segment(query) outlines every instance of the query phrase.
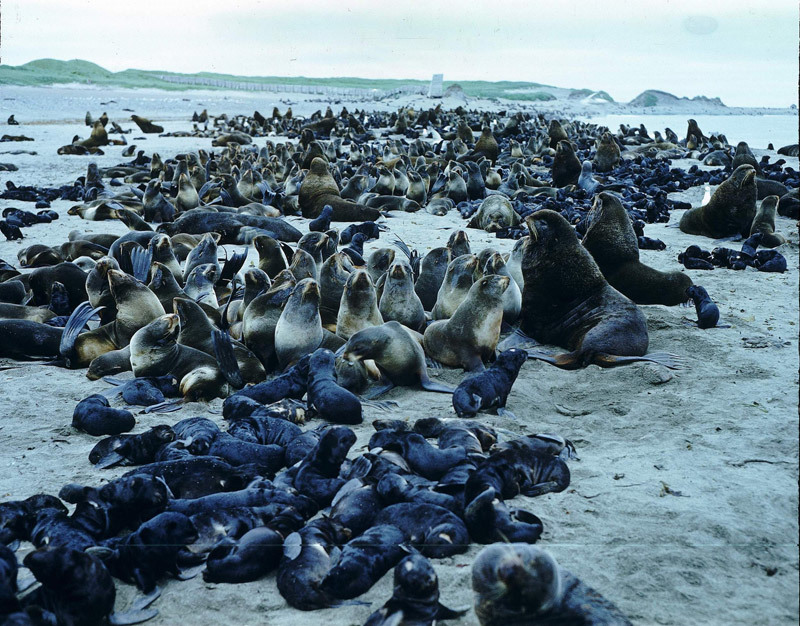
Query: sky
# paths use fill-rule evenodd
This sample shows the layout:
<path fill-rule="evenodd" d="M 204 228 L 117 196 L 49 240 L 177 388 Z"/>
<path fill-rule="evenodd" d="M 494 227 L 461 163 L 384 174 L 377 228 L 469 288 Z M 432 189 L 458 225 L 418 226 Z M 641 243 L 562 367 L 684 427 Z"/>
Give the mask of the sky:
<path fill-rule="evenodd" d="M 0 61 L 14 66 L 39 58 L 86 59 L 113 71 L 131 68 L 192 73 L 206 71 L 243 75 L 430 79 L 433 73 L 443 73 L 445 81 L 472 80 L 509 80 L 537 82 L 561 87 L 605 90 L 617 101 L 628 101 L 646 89 L 659 89 L 680 96 L 720 97 L 728 106 L 787 106 L 798 101 L 798 0 L 471 0 L 368 0 L 101 0 L 2 0 L 0 19 Z"/>

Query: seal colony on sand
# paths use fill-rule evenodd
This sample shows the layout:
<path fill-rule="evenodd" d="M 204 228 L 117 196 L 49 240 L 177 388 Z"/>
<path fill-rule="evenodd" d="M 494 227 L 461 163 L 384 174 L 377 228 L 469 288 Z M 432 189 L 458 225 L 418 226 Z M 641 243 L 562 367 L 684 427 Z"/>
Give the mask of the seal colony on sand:
<path fill-rule="evenodd" d="M 253 582 L 276 570 L 277 590 L 291 608 L 342 610 L 394 569 L 394 592 L 344 618 L 373 624 L 424 623 L 458 618 L 465 611 L 448 609 L 453 580 L 439 593 L 433 559 L 458 558 L 474 543 L 496 543 L 474 561 L 475 613 L 483 623 L 579 620 L 627 624 L 625 616 L 530 545 L 563 537 L 558 501 L 579 515 L 569 488 L 575 447 L 560 435 L 532 434 L 524 406 L 538 365 L 526 364 L 529 356 L 569 369 L 647 361 L 678 367 L 672 355 L 648 353 L 647 313 L 658 342 L 700 329 L 678 326 L 666 334 L 660 317 L 635 303 L 695 301 L 699 328 L 715 328 L 720 313 L 707 292 L 679 272 L 657 272 L 639 261 L 639 246 L 660 249 L 643 234 L 644 224 L 668 219 L 673 203 L 664 190 L 698 183 L 702 174 L 680 176 L 663 160 L 691 154 L 681 146 L 653 145 L 644 126 L 614 134 L 593 124 L 551 120 L 530 113 L 490 114 L 404 108 L 391 115 L 327 111 L 299 121 L 288 114 L 221 117 L 209 128 L 192 131 L 224 149 L 137 158 L 114 168 L 92 167 L 63 192 L 82 202 L 68 219 L 107 217 L 130 230 L 122 238 L 100 232 L 53 246 L 26 246 L 19 259 L 27 264 L 59 263 L 33 270 L 0 264 L 0 295 L 13 301 L 0 314 L 26 318 L 0 321 L 0 338 L 10 338 L 9 356 L 55 358 L 84 367 L 91 356 L 88 378 L 130 369 L 136 378 L 82 399 L 72 411 L 77 443 L 92 435 L 111 434 L 88 454 L 99 472 L 123 464 L 130 473 L 97 487 L 67 484 L 58 498 L 47 496 L 0 503 L 0 537 L 4 544 L 29 541 L 39 556 L 89 551 L 101 592 L 114 587 L 110 575 L 138 586 L 137 608 L 153 601 L 167 576 L 186 578 L 199 565 L 207 582 Z M 68 622 L 79 602 L 47 577 L 66 575 L 53 563 L 34 572 L 45 590 L 28 598 L 13 596 L 11 610 L 55 612 L 50 622 Z M 397 232 L 410 218 L 431 221 L 446 213 L 480 229 L 471 245 L 464 230 L 431 228 L 422 240 Z M 407 392 L 372 400 L 394 386 L 412 387 L 415 399 L 462 417 L 414 419 L 424 409 L 394 406 Z M 590 174 L 572 180 L 575 161 L 590 163 L 599 136 L 607 142 L 601 159 L 614 181 Z M 748 251 L 774 232 L 775 201 L 763 201 Z M 543 347 L 502 349 L 503 343 L 526 342 L 513 322 L 534 339 L 572 351 L 554 357 Z M 542 505 L 541 518 L 512 501 L 518 493 L 531 498 L 563 492 Z M 183 412 L 146 432 L 123 434 L 148 420 L 146 412 Z M 17 230 L 40 223 L 34 213 L 12 209 L 3 218 Z M 186 402 L 223 397 L 222 416 L 204 410 Z M 691 138 L 701 152 L 726 142 L 697 133 Z M 227 247 L 253 242 L 259 263 L 245 268 L 247 253 Z M 780 166 L 763 165 L 761 174 L 793 183 Z M 614 376 L 592 370 L 584 374 L 556 374 L 580 385 L 580 377 Z M 362 422 L 381 410 L 368 443 Z M 114 603 L 98 602 L 98 623 L 111 613 Z M 123 282 L 146 306 L 132 306 L 121 287 Z M 336 219 L 369 220 L 339 231 Z M 397 242 L 375 242 L 386 229 L 399 236 Z M 299 144 L 273 142 L 271 136 L 299 137 Z M 424 390 L 452 394 L 451 398 L 424 396 Z M 636 368 L 630 374 L 648 376 L 655 368 Z M 127 187 L 103 180 L 126 177 Z M 564 185 L 551 188 L 549 175 Z"/>

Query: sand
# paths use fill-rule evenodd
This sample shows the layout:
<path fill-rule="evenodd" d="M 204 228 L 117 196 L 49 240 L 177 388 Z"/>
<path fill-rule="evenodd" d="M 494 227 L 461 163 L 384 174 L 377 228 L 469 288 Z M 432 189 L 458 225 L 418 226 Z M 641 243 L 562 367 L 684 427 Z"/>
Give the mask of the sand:
<path fill-rule="evenodd" d="M 798 622 L 798 224 L 779 216 L 776 228 L 790 241 L 779 249 L 791 268 L 784 274 L 721 270 L 688 272 L 694 281 L 706 287 L 719 306 L 724 327 L 705 331 L 690 324 L 694 308 L 645 306 L 652 351 L 668 351 L 684 357 L 687 368 L 673 375 L 659 366 L 640 364 L 605 371 L 594 366 L 568 373 L 540 362 L 526 362 L 507 403 L 518 421 L 483 414 L 479 419 L 511 433 L 552 432 L 573 440 L 581 460 L 569 462 L 573 480 L 566 492 L 512 501 L 542 518 L 545 530 L 539 544 L 553 553 L 563 566 L 606 595 L 639 624 L 793 624 Z M 96 485 L 120 475 L 124 470 L 96 471 L 86 457 L 97 440 L 70 427 L 73 406 L 81 399 L 109 386 L 84 378 L 86 373 L 0 359 L 2 381 L 0 400 L 0 501 L 24 498 L 40 491 L 55 494 L 67 482 Z M 92 160 L 102 167 L 122 162 L 121 148 L 110 146 L 103 157 L 58 156 L 55 151 L 75 134 L 89 135 L 81 119 L 88 108 L 96 117 L 104 110 L 125 128 L 132 127 L 121 107 L 133 108 L 171 131 L 188 129 L 192 111 L 208 99 L 204 93 L 169 94 L 167 101 L 129 91 L 69 93 L 69 100 L 60 101 L 58 88 L 43 92 L 15 88 L 16 102 L 3 101 L 2 120 L 13 111 L 22 126 L 1 128 L 3 133 L 33 136 L 34 142 L 0 145 L 0 153 L 18 149 L 38 151 L 37 156 L 0 154 L 0 161 L 16 163 L 20 171 L 0 173 L 0 183 L 55 185 L 71 183 Z M 359 599 L 367 603 L 305 614 L 288 607 L 277 591 L 273 575 L 245 585 L 205 584 L 200 576 L 188 582 L 165 580 L 154 625 L 181 623 L 359 625 L 391 595 L 391 573 Z M 395 234 L 422 252 L 445 243 L 451 229 L 465 224 L 456 212 L 438 218 L 423 212 L 388 218 L 389 231 L 365 250 L 387 245 Z M 397 388 L 384 398 L 399 403 L 390 413 L 368 407 L 351 455 L 363 452 L 375 417 L 417 418 L 454 415 L 449 396 Z M 25 229 L 22 242 L 0 241 L 0 258 L 16 265 L 16 251 L 33 243 L 58 244 L 73 230 L 124 233 L 122 223 L 85 221 L 65 214 L 72 202 L 53 202 L 61 220 Z M 434 561 L 444 603 L 453 608 L 472 605 L 470 566 L 481 546 L 475 545 L 464 555 Z M 683 234 L 676 227 L 681 211 L 675 211 L 668 225 L 647 225 L 645 235 L 665 241 L 666 251 L 642 251 L 642 261 L 661 270 L 678 270 L 677 254 L 693 243 L 710 250 L 715 241 Z M 188 149 L 210 148 L 210 139 L 148 137 L 138 142 L 138 128 L 126 138 L 147 151 L 169 156 Z M 220 422 L 221 400 L 209 404 L 191 403 L 177 413 L 161 416 L 137 415 L 136 432 L 191 416 L 206 415 Z M 251 100 L 239 101 L 239 93 L 220 97 L 209 113 L 253 112 Z M 514 242 L 469 229 L 473 252 L 489 246 L 508 252 Z M 118 581 L 117 609 L 123 609 L 137 590 Z M 463 377 L 461 370 L 432 371 L 437 379 L 455 386 Z M 264 114 L 286 105 L 260 93 L 258 107 Z M 696 188 L 670 196 L 699 205 L 704 190 Z M 325 104 L 294 102 L 295 113 L 308 113 Z M 474 611 L 451 624 L 478 624 Z M 30 204 L 1 200 L 0 207 L 34 208 Z M 300 230 L 307 230 L 305 219 L 289 218 Z M 118 103 L 101 107 L 112 96 Z M 392 110 L 396 103 L 376 104 Z M 341 102 L 349 108 L 365 104 Z"/>

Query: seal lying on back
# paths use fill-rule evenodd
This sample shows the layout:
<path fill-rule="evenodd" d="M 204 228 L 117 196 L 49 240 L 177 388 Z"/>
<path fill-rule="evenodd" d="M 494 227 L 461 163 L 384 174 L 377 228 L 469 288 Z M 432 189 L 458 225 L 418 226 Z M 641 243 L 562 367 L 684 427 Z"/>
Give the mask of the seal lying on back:
<path fill-rule="evenodd" d="M 591 211 L 591 223 L 582 241 L 583 245 L 590 253 L 610 285 L 638 304 L 660 304 L 672 306 L 684 303 L 687 299 L 687 290 L 693 283 L 689 276 L 681 272 L 661 272 L 639 262 L 639 250 L 636 236 L 631 221 L 619 199 L 613 194 L 602 192 L 596 198 Z"/>
<path fill-rule="evenodd" d="M 756 205 L 757 193 L 755 169 L 751 165 L 745 164 L 738 167 L 714 192 L 707 204 L 686 211 L 681 218 L 680 229 L 687 234 L 702 235 L 713 238 L 721 238 L 740 234 L 744 238 L 749 236 L 753 220 L 756 214 Z"/>
<path fill-rule="evenodd" d="M 503 195 L 491 195 L 482 202 L 477 213 L 467 225 L 470 228 L 479 228 L 491 233 L 504 229 L 518 226 L 520 222 L 519 217 L 513 208 L 510 201 Z"/>
<path fill-rule="evenodd" d="M 637 361 L 653 361 L 672 368 L 678 368 L 673 356 L 661 353 L 646 355 L 649 341 L 645 317 L 634 303 L 610 286 L 587 250 L 581 246 L 572 227 L 560 214 L 550 210 L 540 210 L 527 219 L 530 234 L 522 262 L 524 281 L 521 317 L 521 329 L 538 342 L 561 346 L 571 352 L 554 356 L 535 350 L 528 355 L 565 369 L 575 369 L 595 364 L 605 368 Z"/>
<path fill-rule="evenodd" d="M 630 621 L 609 601 L 568 572 L 561 570 L 553 557 L 539 548 L 525 543 L 498 544 L 485 547 L 475 559 L 472 569 L 472 584 L 475 595 L 475 611 L 482 626 L 525 626 L 535 624 L 563 625 L 568 624 L 615 626 L 630 626 Z"/>

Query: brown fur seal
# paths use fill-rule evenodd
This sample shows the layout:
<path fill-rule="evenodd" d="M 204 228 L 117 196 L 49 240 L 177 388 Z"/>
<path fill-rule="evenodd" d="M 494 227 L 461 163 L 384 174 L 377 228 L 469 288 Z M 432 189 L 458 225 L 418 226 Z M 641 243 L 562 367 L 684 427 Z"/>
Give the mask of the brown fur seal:
<path fill-rule="evenodd" d="M 482 371 L 484 367 L 483 362 L 493 359 L 499 337 L 503 314 L 503 295 L 512 279 L 506 276 L 490 275 L 482 278 L 472 285 L 465 299 L 449 319 L 434 322 L 425 329 L 423 342 L 426 353 L 443 364 L 452 367 L 461 367 L 468 371 Z"/>
<path fill-rule="evenodd" d="M 345 345 L 343 358 L 352 361 L 369 359 L 374 361 L 389 386 L 422 386 L 425 390 L 447 393 L 452 393 L 454 389 L 433 381 L 428 377 L 424 351 L 421 342 L 421 336 L 396 321 L 391 321 L 378 326 L 366 328 L 352 335 Z"/>
<path fill-rule="evenodd" d="M 596 198 L 590 214 L 591 223 L 583 239 L 582 243 L 592 256 L 610 285 L 638 304 L 660 304 L 671 306 L 685 303 L 688 299 L 686 291 L 693 283 L 690 277 L 682 272 L 660 272 L 640 262 L 637 238 L 630 219 L 623 205 L 615 195 L 603 191 Z"/>
<path fill-rule="evenodd" d="M 687 210 L 683 215 L 680 222 L 680 229 L 687 234 L 702 235 L 713 238 L 721 238 L 740 234 L 744 237 L 749 236 L 756 209 L 757 189 L 755 179 L 755 169 L 750 165 L 745 164 L 738 167 L 714 192 L 708 203 L 700 207 Z"/>
<path fill-rule="evenodd" d="M 774 248 L 786 242 L 786 239 L 781 235 L 775 232 L 775 219 L 777 212 L 779 197 L 776 195 L 772 195 L 765 198 L 758 209 L 752 223 L 750 234 L 762 233 L 762 237 L 759 244 L 768 248 Z"/>
<path fill-rule="evenodd" d="M 384 321 L 378 307 L 376 292 L 368 272 L 361 268 L 352 272 L 347 279 L 341 298 L 336 325 L 336 334 L 346 340 L 356 333 L 364 328 L 382 325 Z"/>
<path fill-rule="evenodd" d="M 289 267 L 289 260 L 293 254 L 293 249 L 289 246 L 267 235 L 258 235 L 253 240 L 253 244 L 259 256 L 258 268 L 265 272 L 272 279 L 281 271 Z"/>
<path fill-rule="evenodd" d="M 552 175 L 553 185 L 560 188 L 571 184 L 576 186 L 582 169 L 581 163 L 574 151 L 572 144 L 567 141 L 560 141 L 557 146 L 552 166 Z"/>
<path fill-rule="evenodd" d="M 160 316 L 136 332 L 130 340 L 130 360 L 135 377 L 172 375 L 179 379 L 181 392 L 187 400 L 206 399 L 217 397 L 226 397 L 231 390 L 218 367 L 216 359 L 199 350 L 177 343 L 180 324 L 178 316 L 174 314 Z"/>
<path fill-rule="evenodd" d="M 371 253 L 367 261 L 367 269 L 373 282 L 376 283 L 380 278 L 389 268 L 393 262 L 395 257 L 395 251 L 390 248 L 379 248 Z"/>
<path fill-rule="evenodd" d="M 560 214 L 550 210 L 540 210 L 527 219 L 531 239 L 525 249 L 522 265 L 524 284 L 522 299 L 521 328 L 537 342 L 561 346 L 571 352 L 554 356 L 535 350 L 528 355 L 565 369 L 578 369 L 593 363 L 602 367 L 611 367 L 637 361 L 653 361 L 675 368 L 672 355 L 658 354 L 647 355 L 648 337 L 646 318 L 635 304 L 610 286 L 587 250 L 580 244 L 573 228 Z"/>
<path fill-rule="evenodd" d="M 619 147 L 609 132 L 604 132 L 600 139 L 593 161 L 596 171 L 601 172 L 609 172 L 620 162 L 620 151 Z"/>
<path fill-rule="evenodd" d="M 419 331 L 424 328 L 426 319 L 423 305 L 414 290 L 414 286 L 410 270 L 406 264 L 397 262 L 392 264 L 387 273 L 379 304 L 379 309 L 383 319 L 387 321 L 394 320 L 399 322 L 412 330 Z"/>
<path fill-rule="evenodd" d="M 335 253 L 326 259 L 319 271 L 319 282 L 321 295 L 320 306 L 320 313 L 323 325 L 328 325 L 332 326 L 336 324 L 343 292 L 348 279 L 354 268 L 348 256 L 342 253 Z"/>
<path fill-rule="evenodd" d="M 164 132 L 164 128 L 162 126 L 154 124 L 149 120 L 134 114 L 130 117 L 143 133 L 149 134 L 160 133 Z"/>
<path fill-rule="evenodd" d="M 329 205 L 333 208 L 332 221 L 373 221 L 378 219 L 381 215 L 380 211 L 341 198 L 339 188 L 335 180 L 328 170 L 327 162 L 323 159 L 318 157 L 313 159 L 308 173 L 302 183 L 299 194 L 299 205 L 304 217 L 313 219 L 318 217 L 325 205 Z"/>
<path fill-rule="evenodd" d="M 308 278 L 298 282 L 287 302 L 275 327 L 275 349 L 281 368 L 285 368 L 294 364 L 303 356 L 312 352 L 320 346 L 324 338 L 319 311 L 320 292 L 318 284 L 315 280 Z"/>
<path fill-rule="evenodd" d="M 437 294 L 436 302 L 432 310 L 432 319 L 437 320 L 446 319 L 450 317 L 466 297 L 474 281 L 474 272 L 478 265 L 478 260 L 476 256 L 471 254 L 464 254 L 453 259 L 448 265 L 445 277 Z"/>
<path fill-rule="evenodd" d="M 107 273 L 111 293 L 116 304 L 117 312 L 115 320 L 94 330 L 78 335 L 71 347 L 65 348 L 68 367 L 75 368 L 87 367 L 93 359 L 109 351 L 121 349 L 128 345 L 133 334 L 154 319 L 164 314 L 164 310 L 156 295 L 135 278 L 114 269 L 109 269 Z"/>
<path fill-rule="evenodd" d="M 435 304 L 437 295 L 446 275 L 447 269 L 452 257 L 449 249 L 445 247 L 431 249 L 420 262 L 420 271 L 414 287 L 415 292 L 420 299 L 426 311 L 431 311 Z"/>
<path fill-rule="evenodd" d="M 243 312 L 242 325 L 242 339 L 244 344 L 255 353 L 267 370 L 273 369 L 277 360 L 275 353 L 275 330 L 282 313 L 284 305 L 290 296 L 296 284 L 294 277 L 287 270 L 279 274 L 270 289 L 254 298 Z"/>
<path fill-rule="evenodd" d="M 479 228 L 491 233 L 519 225 L 520 220 L 510 201 L 503 195 L 490 195 L 481 204 L 476 215 L 468 222 L 468 227 L 473 228 Z"/>
<path fill-rule="evenodd" d="M 558 120 L 552 119 L 549 124 L 548 130 L 549 142 L 549 146 L 551 149 L 555 149 L 560 141 L 568 141 L 568 137 L 566 132 Z"/>

